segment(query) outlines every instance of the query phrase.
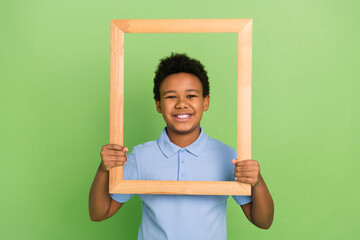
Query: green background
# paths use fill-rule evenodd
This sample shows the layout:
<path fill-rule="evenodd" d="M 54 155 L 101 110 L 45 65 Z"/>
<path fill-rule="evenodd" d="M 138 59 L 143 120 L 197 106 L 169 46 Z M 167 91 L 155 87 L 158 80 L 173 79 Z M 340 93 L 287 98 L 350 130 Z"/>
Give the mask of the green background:
<path fill-rule="evenodd" d="M 241 1 L 237 0 L 205 1 L 184 0 L 180 1 L 87 1 L 81 0 L 47 1 L 0 1 L 0 101 L 1 105 L 0 132 L 1 160 L 0 189 L 0 239 L 136 239 L 141 217 L 141 201 L 135 197 L 130 201 L 112 218 L 100 223 L 91 222 L 88 213 L 88 193 L 100 159 L 101 146 L 109 143 L 109 99 L 110 19 L 253 18 L 252 158 L 260 162 L 261 170 L 275 202 L 275 215 L 272 227 L 268 230 L 259 229 L 247 221 L 240 208 L 229 198 L 227 211 L 228 239 L 356 239 L 360 238 L 359 221 L 359 169 L 360 77 L 359 73 L 360 53 L 359 15 L 360 5 L 358 1 Z M 156 112 L 152 97 L 152 81 L 158 60 L 172 52 L 185 52 L 203 62 L 209 73 L 211 88 L 210 110 L 205 114 L 202 124 L 207 134 L 232 146 L 236 147 L 236 34 L 127 34 L 125 40 L 125 144 L 130 148 L 145 141 L 156 139 L 164 125 L 161 115 Z"/>

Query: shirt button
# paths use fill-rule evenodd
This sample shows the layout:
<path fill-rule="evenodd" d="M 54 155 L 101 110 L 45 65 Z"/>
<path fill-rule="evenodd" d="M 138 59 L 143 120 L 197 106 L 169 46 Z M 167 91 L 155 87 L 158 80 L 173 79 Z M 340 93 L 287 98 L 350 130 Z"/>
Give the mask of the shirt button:
<path fill-rule="evenodd" d="M 182 149 L 181 151 L 183 154 L 184 150 L 184 149 Z"/>
<path fill-rule="evenodd" d="M 181 162 L 182 163 L 184 163 L 183 159 Z"/>

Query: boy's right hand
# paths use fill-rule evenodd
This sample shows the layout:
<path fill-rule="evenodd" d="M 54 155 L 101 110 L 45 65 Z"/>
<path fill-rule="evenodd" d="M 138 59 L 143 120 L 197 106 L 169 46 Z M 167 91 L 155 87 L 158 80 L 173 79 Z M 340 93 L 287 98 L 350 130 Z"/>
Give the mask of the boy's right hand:
<path fill-rule="evenodd" d="M 106 144 L 108 145 L 103 145 L 100 155 L 101 155 L 101 166 L 104 171 L 109 171 L 110 168 L 117 166 L 121 166 L 125 165 L 127 161 L 127 157 L 126 153 L 128 150 L 127 148 L 117 144 Z"/>

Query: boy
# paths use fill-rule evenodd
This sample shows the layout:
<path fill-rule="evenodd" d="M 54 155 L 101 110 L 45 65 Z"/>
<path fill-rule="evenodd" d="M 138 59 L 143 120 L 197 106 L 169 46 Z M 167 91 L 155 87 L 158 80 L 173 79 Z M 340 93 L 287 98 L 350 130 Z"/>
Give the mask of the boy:
<path fill-rule="evenodd" d="M 240 205 L 249 221 L 260 228 L 267 229 L 272 225 L 274 208 L 272 198 L 260 173 L 260 167 L 256 160 L 236 161 L 236 150 L 208 136 L 200 126 L 203 111 L 207 111 L 210 99 L 208 77 L 203 65 L 197 60 L 190 58 L 184 54 L 173 54 L 161 60 L 154 79 L 154 95 L 157 111 L 162 114 L 166 124 L 159 139 L 136 146 L 128 157 L 125 153 L 129 150 L 125 147 L 113 144 L 103 145 L 101 153 L 102 159 L 90 191 L 89 204 L 90 219 L 94 221 L 101 221 L 110 217 L 118 211 L 126 201 L 132 198 L 132 194 L 108 194 L 109 168 L 116 166 L 124 166 L 124 179 L 139 180 L 237 181 L 252 184 L 252 196 L 233 196 L 234 200 Z M 185 240 L 226 239 L 226 210 L 227 196 L 150 195 L 144 194 L 139 194 L 143 205 L 143 213 L 142 220 L 139 230 L 138 239 L 178 239 Z"/>

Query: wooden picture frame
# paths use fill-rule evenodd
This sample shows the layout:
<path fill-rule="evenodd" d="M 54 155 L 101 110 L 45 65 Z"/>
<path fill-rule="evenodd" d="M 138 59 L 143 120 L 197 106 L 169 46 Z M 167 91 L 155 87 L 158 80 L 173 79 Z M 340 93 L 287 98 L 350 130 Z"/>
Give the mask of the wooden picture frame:
<path fill-rule="evenodd" d="M 251 82 L 252 60 L 252 19 L 173 19 L 169 20 L 111 20 L 111 28 L 110 85 L 110 144 L 116 144 L 123 145 L 123 122 L 124 110 L 123 106 L 124 98 L 124 33 L 218 33 L 233 32 L 238 33 L 238 94 L 237 137 L 237 151 L 239 160 L 251 159 Z M 123 166 L 110 168 L 109 187 L 109 193 L 136 194 L 167 194 L 190 195 L 251 195 L 251 185 L 233 181 L 167 181 L 133 180 L 123 180 Z"/>

